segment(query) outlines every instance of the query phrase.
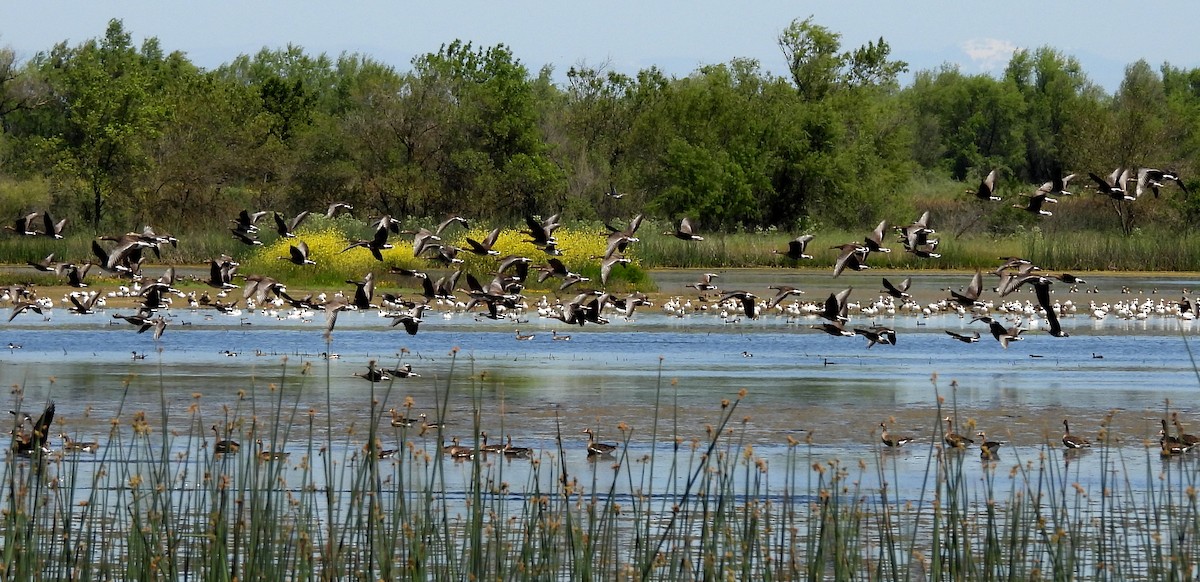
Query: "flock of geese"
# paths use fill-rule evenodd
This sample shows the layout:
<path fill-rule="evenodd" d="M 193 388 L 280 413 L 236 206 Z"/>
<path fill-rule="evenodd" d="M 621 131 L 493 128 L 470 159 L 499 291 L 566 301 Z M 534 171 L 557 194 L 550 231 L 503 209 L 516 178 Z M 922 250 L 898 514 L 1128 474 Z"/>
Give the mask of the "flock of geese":
<path fill-rule="evenodd" d="M 1178 418 L 1178 413 L 1172 412 L 1171 421 L 1175 429 L 1175 434 L 1171 434 L 1166 417 L 1161 419 L 1161 428 L 1158 434 L 1161 456 L 1165 458 L 1182 455 L 1194 449 L 1200 442 L 1200 436 L 1186 433 Z M 947 416 L 941 420 L 946 424 L 943 441 L 949 451 L 963 451 L 975 444 L 975 440 L 955 431 L 953 417 Z M 979 439 L 980 456 L 983 461 L 999 460 L 999 449 L 1007 442 L 989 439 L 984 431 L 980 430 L 975 433 L 975 437 Z M 1061 440 L 1064 447 L 1068 452 L 1091 448 L 1092 442 L 1085 437 L 1071 432 L 1068 418 L 1062 421 L 1064 431 Z M 917 439 L 911 436 L 890 433 L 886 421 L 880 423 L 881 433 L 881 442 L 888 448 L 897 449 Z"/>
<path fill-rule="evenodd" d="M 369 221 L 372 237 L 350 241 L 341 252 L 369 252 L 379 262 L 396 236 L 412 236 L 413 254 L 451 272 L 439 278 L 423 270 L 392 268 L 387 272 L 419 288 L 413 297 L 376 292 L 375 272 L 347 282 L 353 290 L 293 297 L 284 283 L 264 275 L 238 273 L 239 264 L 228 254 L 212 259 L 202 283 L 212 291 L 183 293 L 171 266 L 157 279 L 142 273 L 145 260 L 179 244 L 178 238 L 146 226 L 141 231 L 97 238 L 91 242 L 92 256 L 77 262 L 58 262 L 54 254 L 28 264 L 39 271 L 54 273 L 76 290 L 61 298 L 62 305 L 75 314 L 94 314 L 116 297 L 133 300 L 135 312 L 111 314 L 115 323 L 125 322 L 159 340 L 170 324 L 169 310 L 176 300 L 185 300 L 191 309 L 212 309 L 227 316 L 262 311 L 280 317 L 310 318 L 313 312 L 324 311 L 326 337 L 333 333 L 340 311 L 373 310 L 414 336 L 431 311 L 475 312 L 475 318 L 523 322 L 536 310 L 537 316 L 573 325 L 606 324 L 609 311 L 630 319 L 636 307 L 652 304 L 641 292 L 618 296 L 603 290 L 613 269 L 630 264 L 627 252 L 637 241 L 642 215 L 636 215 L 624 226 L 608 226 L 604 255 L 599 258 L 600 288 L 585 288 L 570 298 L 529 302 L 523 293 L 528 277 L 536 276 L 539 284 L 556 278 L 558 293 L 594 281 L 566 267 L 554 233 L 562 225 L 560 213 L 542 219 L 526 215 L 524 234 L 546 256 L 539 262 L 525 256 L 503 256 L 495 248 L 499 227 L 479 241 L 467 236 L 461 249 L 442 238 L 450 226 L 469 227 L 466 219 L 455 215 L 430 228 L 402 231 L 400 222 L 387 215 Z M 700 294 L 695 301 L 678 295 L 663 302 L 663 312 L 679 317 L 700 313 L 717 313 L 729 323 L 772 315 L 796 321 L 803 317 L 824 320 L 809 327 L 837 337 L 864 337 L 868 347 L 897 344 L 897 331 L 884 325 L 848 326 L 852 316 L 955 313 L 983 326 L 1004 349 L 1044 321 L 1050 337 L 1067 338 L 1059 319 L 1080 309 L 1074 302 L 1051 300 L 1051 286 L 1056 282 L 1069 285 L 1072 292 L 1086 281 L 1067 273 L 1047 274 L 1029 261 L 1016 257 L 1004 257 L 993 273 L 998 282 L 985 287 L 982 272 L 977 270 L 969 282 L 942 300 L 919 305 L 910 294 L 911 278 L 895 283 L 883 277 L 879 298 L 864 302 L 850 302 L 851 287 L 829 295 L 824 301 L 802 301 L 802 289 L 784 284 L 772 285 L 767 299 L 745 289 L 721 290 L 716 281 L 720 275 L 708 273 L 690 286 Z M 231 238 L 242 245 L 261 246 L 259 221 L 270 214 L 277 237 L 296 240 L 281 259 L 302 267 L 315 264 L 297 230 L 310 214 L 307 210 L 289 219 L 279 212 L 242 210 L 231 222 Z M 1091 173 L 1097 193 L 1122 201 L 1136 200 L 1147 189 L 1157 197 L 1165 182 L 1185 186 L 1177 173 L 1146 168 L 1116 170 L 1107 180 Z M 893 252 L 884 242 L 889 223 L 883 221 L 860 241 L 835 245 L 834 279 L 847 270 L 866 271 L 871 254 Z M 914 221 L 892 229 L 904 251 L 922 259 L 940 258 L 928 211 Z M 68 219 L 56 220 L 46 211 L 25 213 L 4 229 L 19 235 L 62 239 Z M 56 304 L 29 285 L 14 285 L 0 290 L 0 299 L 13 303 L 8 322 L 27 312 L 43 315 Z M 1065 195 L 1073 174 L 1045 183 L 1021 207 L 1034 214 L 1051 215 L 1042 205 L 1057 202 L 1050 195 Z M 1186 297 L 1178 303 L 1137 303 L 1117 308 L 1117 313 L 1173 313 L 1186 320 L 1195 316 Z M 357 376 L 372 382 L 420 376 L 408 364 L 394 369 L 377 368 L 373 361 Z M 772 251 L 794 263 L 814 258 L 808 251 L 815 235 L 808 234 L 789 240 L 786 249 Z M 495 258 L 495 269 L 481 277 L 462 270 L 460 252 Z M 104 294 L 88 288 L 87 275 L 92 268 L 129 281 Z M 689 243 L 704 241 L 692 220 L 684 217 L 672 230 L 661 233 Z M 994 169 L 971 194 L 981 200 L 996 201 Z M 596 442 L 589 428 L 588 454 L 612 453 L 611 445 Z M 1032 289 L 1037 303 L 1005 298 L 1026 286 Z M 946 329 L 949 337 L 969 344 L 980 340 L 979 330 L 967 335 Z M 26 440 L 32 448 L 47 440 L 45 431 L 34 427 Z M 1104 317 L 1113 307 L 1091 303 L 1087 308 L 1093 317 Z M 324 211 L 330 219 L 353 207 L 335 202 Z M 227 453 L 237 449 L 237 443 L 220 437 Z M 456 443 L 446 450 L 451 455 L 465 451 Z M 501 449 L 482 452 L 521 450 L 510 442 Z M 534 339 L 516 329 L 516 340 Z M 1000 300 L 985 297 L 989 287 Z M 554 340 L 570 340 L 555 330 Z M 896 446 L 906 440 L 893 436 Z"/>

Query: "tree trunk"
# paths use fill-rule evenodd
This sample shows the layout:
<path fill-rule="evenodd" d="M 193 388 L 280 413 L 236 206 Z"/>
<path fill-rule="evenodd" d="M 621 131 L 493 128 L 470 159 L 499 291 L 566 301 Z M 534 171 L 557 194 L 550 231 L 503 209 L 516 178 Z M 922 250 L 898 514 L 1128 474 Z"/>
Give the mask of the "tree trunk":
<path fill-rule="evenodd" d="M 92 217 L 93 227 L 96 232 L 99 232 L 99 225 L 103 205 L 102 192 L 102 187 L 99 180 L 93 179 L 92 182 L 92 187 L 94 199 L 93 215 Z"/>

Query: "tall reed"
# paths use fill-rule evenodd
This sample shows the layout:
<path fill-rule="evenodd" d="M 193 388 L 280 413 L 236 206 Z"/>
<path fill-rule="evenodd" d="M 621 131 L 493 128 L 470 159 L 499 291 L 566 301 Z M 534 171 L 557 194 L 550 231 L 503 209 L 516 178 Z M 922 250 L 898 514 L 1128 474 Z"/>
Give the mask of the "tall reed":
<path fill-rule="evenodd" d="M 6 484 L 0 521 L 0 574 L 6 578 L 269 579 L 801 579 L 1188 579 L 1196 576 L 1200 514 L 1197 510 L 1195 461 L 1187 457 L 1158 459 L 1156 442 L 1137 460 L 1104 421 L 1096 450 L 1102 470 L 1098 476 L 1080 474 L 1079 452 L 1065 451 L 1050 437 L 1026 459 L 1019 447 L 976 463 L 977 451 L 944 446 L 942 416 L 960 417 L 955 383 L 944 399 L 933 377 L 934 414 L 915 454 L 924 454 L 928 464 L 919 485 L 899 488 L 899 455 L 876 442 L 862 459 L 827 457 L 812 436 L 780 442 L 775 453 L 763 454 L 748 435 L 754 421 L 738 413 L 746 390 L 715 404 L 709 427 L 692 437 L 676 421 L 678 382 L 657 379 L 654 416 L 642 435 L 626 424 L 598 423 L 598 434 L 619 444 L 616 455 L 592 459 L 582 474 L 561 428 L 552 447 L 520 460 L 498 452 L 457 459 L 443 453 L 445 429 L 389 423 L 389 408 L 406 417 L 417 407 L 437 410 L 435 421 L 444 418 L 452 401 L 468 403 L 472 446 L 478 451 L 486 425 L 482 384 L 473 381 L 467 393 L 452 393 L 449 377 L 441 380 L 432 404 L 396 399 L 393 384 L 372 385 L 353 420 L 335 418 L 327 389 L 324 410 L 304 408 L 293 385 L 312 382 L 318 369 L 285 361 L 256 373 L 234 399 L 219 406 L 197 393 L 184 412 L 166 402 L 166 375 L 128 381 L 156 383 L 163 397 L 157 410 L 127 410 L 120 404 L 96 458 L 57 450 L 28 460 L 9 452 L 0 475 Z M 238 452 L 215 455 L 210 432 L 241 441 Z M 17 387 L 13 404 L 16 411 L 40 409 Z M 1130 473 L 1145 466 L 1144 487 Z"/>

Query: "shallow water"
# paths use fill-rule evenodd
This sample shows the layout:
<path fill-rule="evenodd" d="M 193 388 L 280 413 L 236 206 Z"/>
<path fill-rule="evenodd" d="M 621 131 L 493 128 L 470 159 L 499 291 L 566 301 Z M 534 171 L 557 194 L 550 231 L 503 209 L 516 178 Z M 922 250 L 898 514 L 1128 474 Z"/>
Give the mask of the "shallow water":
<path fill-rule="evenodd" d="M 1200 326 L 1170 316 L 1134 321 L 1078 315 L 1062 318 L 1069 339 L 1030 331 L 1006 350 L 988 336 L 985 325 L 952 315 L 859 318 L 851 325 L 878 323 L 898 329 L 898 345 L 867 348 L 863 338 L 836 338 L 809 328 L 819 320 L 770 315 L 729 324 L 713 312 L 671 317 L 658 306 L 641 308 L 630 321 L 614 315 L 607 326 L 572 327 L 531 314 L 528 322 L 478 320 L 473 314 L 428 311 L 419 333 L 411 337 L 374 313 L 341 313 L 330 345 L 322 337 L 324 317 L 284 319 L 252 312 L 233 317 L 182 308 L 170 309 L 170 325 L 159 342 L 111 319 L 112 309 L 86 316 L 56 309 L 48 320 L 23 316 L 0 328 L 0 347 L 12 342 L 24 347 L 1 352 L 0 383 L 23 388 L 24 402 L 10 401 L 35 414 L 47 397 L 58 402 L 58 427 L 82 440 L 106 440 L 110 419 L 144 411 L 157 427 L 166 404 L 168 429 L 184 432 L 250 409 L 269 419 L 280 401 L 285 419 L 296 410 L 292 440 L 308 440 L 308 410 L 314 410 L 313 436 L 324 441 L 326 397 L 337 439 L 348 450 L 369 424 L 372 394 L 382 411 L 414 400 L 409 416 L 422 412 L 446 422 L 445 436 L 473 442 L 473 411 L 478 410 L 479 426 L 494 436 L 511 434 L 515 444 L 555 452 L 560 435 L 567 461 L 582 472 L 595 470 L 585 456 L 583 428 L 592 426 L 603 441 L 626 441 L 633 459 L 654 449 L 669 451 L 674 440 L 706 439 L 706 428 L 720 422 L 723 400 L 738 400 L 730 426 L 738 442 L 754 445 L 757 454 L 779 464 L 787 453 L 787 437 L 812 444 L 804 450 L 816 458 L 886 462 L 899 483 L 920 483 L 941 430 L 940 413 L 985 430 L 990 438 L 1008 441 L 1001 462 L 1035 459 L 1048 443 L 1057 448 L 1064 418 L 1071 418 L 1073 432 L 1096 440 L 1105 415 L 1113 411 L 1109 439 L 1129 457 L 1159 464 L 1156 434 L 1168 400 L 1186 426 L 1196 423 L 1198 378 L 1189 353 Z M 794 277 L 813 297 L 848 284 L 862 291 L 858 301 L 873 298 L 878 275 L 852 274 L 833 282 L 823 273 Z M 1187 280 L 1158 277 L 1091 281 L 1109 291 L 1125 286 L 1173 295 L 1191 284 Z M 373 385 L 356 376 L 371 359 L 389 367 L 408 362 L 422 376 Z M 723 271 L 725 288 L 763 289 L 788 271 Z M 969 274 L 916 273 L 913 286 L 936 298 L 940 289 L 965 283 Z M 921 437 L 898 454 L 880 456 L 879 422 L 891 419 L 890 431 Z M 697 272 L 660 273 L 660 290 L 683 294 Z M 965 344 L 946 337 L 944 330 L 984 333 L 980 343 Z M 1076 467 L 1085 483 L 1100 470 L 1086 454 Z M 550 330 L 572 335 L 570 341 L 552 341 Z M 421 440 L 432 450 L 436 438 L 432 431 Z M 535 339 L 515 340 L 516 327 Z M 322 359 L 321 352 L 336 352 L 338 359 Z M 198 403 L 199 424 L 188 408 Z M 1081 293 L 1069 296 L 1078 302 L 1089 300 Z"/>

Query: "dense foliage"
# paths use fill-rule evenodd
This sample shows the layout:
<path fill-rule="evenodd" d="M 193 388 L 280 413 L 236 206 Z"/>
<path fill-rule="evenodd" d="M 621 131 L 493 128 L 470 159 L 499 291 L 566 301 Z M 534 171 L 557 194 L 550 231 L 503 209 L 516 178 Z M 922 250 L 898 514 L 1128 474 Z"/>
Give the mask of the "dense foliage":
<path fill-rule="evenodd" d="M 574 66 L 557 85 L 548 69 L 532 71 L 505 46 L 479 47 L 457 40 L 417 58 L 405 72 L 362 55 L 314 56 L 295 46 L 239 56 L 215 70 L 204 70 L 152 38 L 137 47 L 120 21 L 113 20 L 103 36 L 69 47 L 65 42 L 20 63 L 10 50 L 0 50 L 0 209 L 5 217 L 48 208 L 96 231 L 130 229 L 148 222 L 177 232 L 221 226 L 241 208 L 270 208 L 289 214 L 342 200 L 375 215 L 436 216 L 453 212 L 501 225 L 516 225 L 524 214 L 562 212 L 572 220 L 604 220 L 642 210 L 660 221 L 691 215 L 708 231 L 862 227 L 920 206 L 973 208 L 961 192 L 993 168 L 1000 169 L 1000 189 L 1010 196 L 1065 172 L 1108 174 L 1116 166 L 1174 168 L 1190 181 L 1200 169 L 1200 71 L 1132 63 L 1114 96 L 1090 82 L 1076 60 L 1049 47 L 1015 52 L 1003 75 L 966 74 L 951 66 L 919 72 L 902 87 L 906 64 L 893 59 L 885 39 L 847 50 L 838 34 L 807 20 L 793 22 L 777 38 L 789 70 L 776 76 L 747 58 L 703 66 L 684 78 L 674 78 L 653 67 L 629 76 L 600 67 Z M 1200 216 L 1200 200 L 1170 188 L 1164 200 L 1138 213 L 1096 196 L 1076 221 L 1101 230 L 1132 232 L 1136 220 L 1180 228 Z M 982 223 L 999 229 L 1034 220 L 1004 204 Z"/>

